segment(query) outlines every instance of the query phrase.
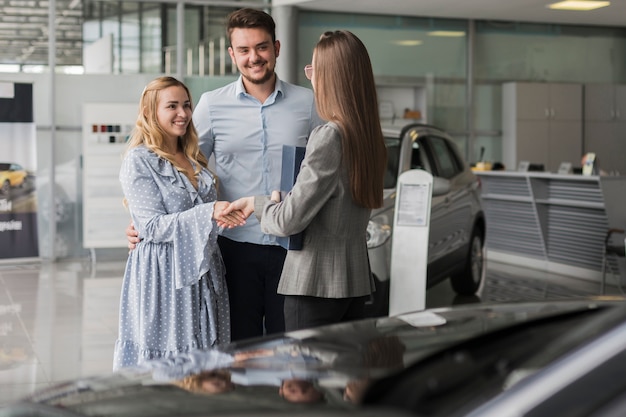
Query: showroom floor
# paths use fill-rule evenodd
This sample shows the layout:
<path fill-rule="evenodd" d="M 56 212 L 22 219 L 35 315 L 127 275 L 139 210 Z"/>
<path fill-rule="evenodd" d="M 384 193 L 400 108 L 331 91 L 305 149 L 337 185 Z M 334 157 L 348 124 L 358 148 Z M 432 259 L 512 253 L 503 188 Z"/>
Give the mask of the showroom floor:
<path fill-rule="evenodd" d="M 110 371 L 113 347 L 117 334 L 117 320 L 123 261 L 99 261 L 92 265 L 89 261 L 63 262 L 54 263 L 20 264 L 0 264 L 0 406 L 53 382 Z M 486 282 L 479 295 L 472 297 L 460 297 L 453 294 L 447 281 L 427 290 L 426 307 L 439 307 L 474 302 L 538 300 L 599 294 L 598 284 L 490 262 Z M 615 287 L 607 287 L 607 293 L 619 293 Z"/>

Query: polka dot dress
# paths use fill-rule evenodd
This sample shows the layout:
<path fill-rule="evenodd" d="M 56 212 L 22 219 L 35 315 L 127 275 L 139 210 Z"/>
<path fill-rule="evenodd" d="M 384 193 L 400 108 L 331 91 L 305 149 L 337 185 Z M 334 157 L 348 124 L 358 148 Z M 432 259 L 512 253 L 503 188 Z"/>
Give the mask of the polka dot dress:
<path fill-rule="evenodd" d="M 130 254 L 126 266 L 121 295 L 119 323 L 119 336 L 115 346 L 113 370 L 138 365 L 147 360 L 170 357 L 180 352 L 215 347 L 230 341 L 230 325 L 228 296 L 223 265 L 217 242 L 218 229 L 211 217 L 217 196 L 213 178 L 207 169 L 198 176 L 198 190 L 169 163 L 141 145 L 129 151 L 121 166 L 120 179 L 134 225 L 142 240 Z"/>

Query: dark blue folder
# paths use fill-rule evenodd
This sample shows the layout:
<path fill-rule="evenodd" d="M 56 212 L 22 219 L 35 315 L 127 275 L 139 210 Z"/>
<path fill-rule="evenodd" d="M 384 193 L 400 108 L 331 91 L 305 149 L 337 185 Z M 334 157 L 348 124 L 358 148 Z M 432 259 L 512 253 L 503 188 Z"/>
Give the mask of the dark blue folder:
<path fill-rule="evenodd" d="M 305 155 L 305 147 L 283 145 L 282 154 L 281 188 L 280 186 L 281 195 L 287 194 L 292 188 L 295 182 Z M 303 232 L 297 234 L 286 237 L 278 237 L 277 240 L 282 247 L 289 250 L 302 250 Z"/>

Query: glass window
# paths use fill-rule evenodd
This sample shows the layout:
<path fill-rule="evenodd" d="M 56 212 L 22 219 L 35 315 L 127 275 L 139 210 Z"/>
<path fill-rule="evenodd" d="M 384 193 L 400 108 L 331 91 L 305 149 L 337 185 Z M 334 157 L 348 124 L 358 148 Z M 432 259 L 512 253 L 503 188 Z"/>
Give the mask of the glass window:
<path fill-rule="evenodd" d="M 425 91 L 425 109 L 416 108 L 426 115 L 422 122 L 439 126 L 450 132 L 464 132 L 467 128 L 466 108 L 467 52 L 467 33 L 468 21 L 460 19 L 438 19 L 422 17 L 396 16 L 381 16 L 358 14 L 300 11 L 298 31 L 298 69 L 310 62 L 313 48 L 322 32 L 339 28 L 350 30 L 360 38 L 368 49 L 378 84 L 395 90 L 406 87 L 406 93 L 414 94 L 411 90 L 417 87 Z M 297 82 L 305 87 L 311 85 L 300 70 Z M 404 109 L 398 102 L 403 100 L 398 100 L 394 105 L 397 114 L 401 114 Z"/>
<path fill-rule="evenodd" d="M 436 171 L 432 174 L 444 178 L 449 179 L 458 174 L 461 170 L 462 165 L 453 151 L 448 144 L 445 139 L 435 136 L 429 136 L 427 140 L 432 152 L 433 157 L 435 161 Z"/>
<path fill-rule="evenodd" d="M 159 73 L 163 71 L 162 36 L 161 9 L 160 5 L 148 3 L 141 3 L 141 12 L 139 36 L 140 36 L 140 57 L 141 61 L 140 70 L 141 73 Z"/>
<path fill-rule="evenodd" d="M 509 22 L 498 22 L 482 21 L 476 23 L 475 74 L 477 79 L 505 81 L 516 80 L 548 82 L 624 82 L 626 78 L 626 28 L 607 28 Z"/>
<path fill-rule="evenodd" d="M 395 188 L 398 174 L 399 167 L 400 145 L 400 140 L 396 138 L 385 138 L 385 142 L 387 149 L 387 158 L 388 160 L 384 178 L 384 188 L 386 189 Z"/>
<path fill-rule="evenodd" d="M 112 36 L 113 73 L 177 73 L 178 47 L 177 15 L 178 10 L 175 2 L 166 3 L 101 1 L 85 0 L 85 21 L 83 27 L 84 46 L 88 47 L 105 36 Z M 238 7 L 237 2 L 233 2 L 233 7 L 186 5 L 184 9 L 184 48 L 182 52 L 184 67 L 183 76 L 233 75 L 234 69 L 227 51 L 228 43 L 225 37 L 224 20 L 227 15 Z"/>
<path fill-rule="evenodd" d="M 418 142 L 413 142 L 412 145 L 411 163 L 410 166 L 411 169 L 425 169 L 425 166 L 422 160 L 422 157 L 420 147 Z"/>
<path fill-rule="evenodd" d="M 161 11 L 164 6 L 160 3 L 93 1 L 87 0 L 85 4 L 85 21 L 83 27 L 84 48 L 89 48 L 97 42 L 108 36 L 112 37 L 111 53 L 113 61 L 111 67 L 113 72 L 126 74 L 139 73 L 162 73 L 162 36 L 163 28 L 161 16 Z M 83 64 L 89 73 L 90 63 L 84 62 Z"/>
<path fill-rule="evenodd" d="M 141 43 L 140 34 L 141 15 L 139 11 L 142 7 L 142 3 L 134 3 L 122 2 L 122 9 L 120 31 L 120 43 L 119 48 L 120 54 L 119 73 L 141 73 L 140 62 Z"/>
<path fill-rule="evenodd" d="M 466 32 L 467 24 L 465 20 L 423 18 L 402 16 L 381 16 L 300 11 L 299 40 L 300 45 L 298 61 L 301 67 L 310 62 L 312 50 L 321 33 L 328 30 L 335 30 L 339 27 L 352 31 L 361 39 L 368 49 L 375 75 L 380 76 L 407 77 L 429 77 L 427 76 L 465 78 L 466 68 Z M 304 73 L 298 80 L 305 85 Z"/>

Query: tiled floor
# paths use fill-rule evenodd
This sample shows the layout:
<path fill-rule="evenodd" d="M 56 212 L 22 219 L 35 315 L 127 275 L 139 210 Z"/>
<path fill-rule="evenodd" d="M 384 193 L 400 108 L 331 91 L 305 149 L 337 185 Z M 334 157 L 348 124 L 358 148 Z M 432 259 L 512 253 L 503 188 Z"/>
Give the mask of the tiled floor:
<path fill-rule="evenodd" d="M 119 297 L 124 261 L 106 261 L 95 262 L 95 267 L 87 261 L 13 265 L 0 264 L 0 406 L 47 384 L 77 377 L 105 372 L 111 369 L 113 345 L 117 334 L 117 320 Z M 454 295 L 447 281 L 427 290 L 426 307 L 435 307 L 472 302 L 548 299 L 599 293 L 599 284 L 545 274 L 533 271 L 530 278 L 528 271 L 500 264 L 490 263 L 486 283 L 477 297 L 459 297 Z"/>

